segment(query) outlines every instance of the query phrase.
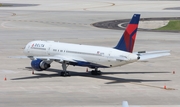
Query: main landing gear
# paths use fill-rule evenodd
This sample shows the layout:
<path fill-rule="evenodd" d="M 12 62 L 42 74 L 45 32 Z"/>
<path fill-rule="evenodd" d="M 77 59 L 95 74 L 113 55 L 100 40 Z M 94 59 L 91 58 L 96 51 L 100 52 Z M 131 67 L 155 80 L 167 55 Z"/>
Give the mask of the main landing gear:
<path fill-rule="evenodd" d="M 97 69 L 99 68 L 95 68 L 95 70 L 92 70 L 91 73 L 93 75 L 101 75 L 101 71 L 99 70 Z"/>
<path fill-rule="evenodd" d="M 65 61 L 64 63 L 63 61 L 62 66 L 63 71 L 59 73 L 61 76 L 70 76 L 70 74 L 67 70 L 68 65 Z"/>
<path fill-rule="evenodd" d="M 64 61 L 62 64 L 62 67 L 63 71 L 58 73 L 60 74 L 58 75 L 65 76 L 70 76 L 70 74 L 67 70 L 67 68 L 69 64 L 68 63 Z M 99 70 L 97 69 L 99 68 L 96 68 L 90 72 L 92 73 L 90 74 L 95 75 L 101 75 L 101 71 Z"/>

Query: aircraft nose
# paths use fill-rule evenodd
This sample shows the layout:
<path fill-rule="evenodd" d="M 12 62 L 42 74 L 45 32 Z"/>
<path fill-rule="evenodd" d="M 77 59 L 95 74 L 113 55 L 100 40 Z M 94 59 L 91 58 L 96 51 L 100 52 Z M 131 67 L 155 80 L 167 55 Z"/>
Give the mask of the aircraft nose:
<path fill-rule="evenodd" d="M 26 53 L 27 48 L 27 44 L 24 48 L 24 53 Z"/>
<path fill-rule="evenodd" d="M 28 44 L 27 44 L 24 49 L 24 53 L 26 54 L 28 49 Z"/>

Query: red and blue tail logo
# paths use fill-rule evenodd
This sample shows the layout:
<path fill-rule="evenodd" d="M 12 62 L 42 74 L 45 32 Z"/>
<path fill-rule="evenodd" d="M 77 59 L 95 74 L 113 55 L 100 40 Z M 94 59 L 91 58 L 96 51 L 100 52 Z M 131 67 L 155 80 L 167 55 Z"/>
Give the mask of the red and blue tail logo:
<path fill-rule="evenodd" d="M 131 52 L 132 54 L 133 50 L 136 37 L 137 29 L 138 29 L 138 25 L 140 18 L 140 14 L 134 14 L 130 22 L 125 30 L 125 31 L 122 36 L 120 40 L 115 48 L 116 49 L 128 52 Z"/>

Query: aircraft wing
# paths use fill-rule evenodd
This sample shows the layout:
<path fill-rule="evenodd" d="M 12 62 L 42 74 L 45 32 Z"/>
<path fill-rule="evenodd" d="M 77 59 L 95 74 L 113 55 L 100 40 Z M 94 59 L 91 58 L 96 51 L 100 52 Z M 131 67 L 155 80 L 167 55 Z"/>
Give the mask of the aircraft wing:
<path fill-rule="evenodd" d="M 81 61 L 82 61 L 86 62 L 87 61 L 79 57 L 63 56 L 61 55 L 56 55 L 54 56 L 27 56 L 31 59 L 39 59 L 48 61 L 52 60 L 50 61 L 64 62 L 62 61 L 71 62 L 76 62 L 76 60 Z"/>
<path fill-rule="evenodd" d="M 160 51 L 143 51 L 135 52 L 135 54 L 136 54 L 141 58 L 138 60 L 142 61 L 140 60 L 145 60 L 159 57 L 166 56 L 170 55 L 170 50 L 164 50 Z"/>
<path fill-rule="evenodd" d="M 9 56 L 9 58 L 14 58 L 23 59 L 30 58 L 32 60 L 39 59 L 47 61 L 53 61 L 64 62 L 62 61 L 70 62 L 74 62 L 81 61 L 85 62 L 87 61 L 79 57 L 64 56 L 60 55 L 62 56 L 58 55 L 54 55 L 56 56 Z"/>

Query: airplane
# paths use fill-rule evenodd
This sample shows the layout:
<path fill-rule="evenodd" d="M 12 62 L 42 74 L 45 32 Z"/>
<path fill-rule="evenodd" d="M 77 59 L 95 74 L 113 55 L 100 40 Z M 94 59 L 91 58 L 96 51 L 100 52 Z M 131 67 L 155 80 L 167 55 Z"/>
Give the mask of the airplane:
<path fill-rule="evenodd" d="M 131 19 L 122 36 L 116 46 L 111 48 L 111 47 L 96 46 L 86 45 L 76 44 L 66 43 L 51 41 L 44 41 L 38 40 L 32 41 L 27 44 L 24 49 L 24 53 L 26 57 L 31 59 L 31 66 L 34 70 L 38 71 L 42 71 L 47 69 L 50 68 L 52 62 L 57 62 L 63 65 L 62 66 L 63 71 L 58 73 L 62 76 L 68 76 L 71 74 L 67 71 L 67 67 L 70 65 L 83 67 L 87 67 L 93 69 L 91 72 L 92 75 L 101 75 L 101 71 L 97 69 L 100 68 L 109 68 L 113 67 L 122 66 L 131 63 L 136 62 L 140 60 L 144 60 L 158 57 L 170 55 L 170 51 L 168 50 L 156 51 L 151 51 L 147 52 L 145 51 L 133 52 L 134 44 L 136 39 L 136 35 L 140 18 L 140 14 L 134 14 Z"/>

